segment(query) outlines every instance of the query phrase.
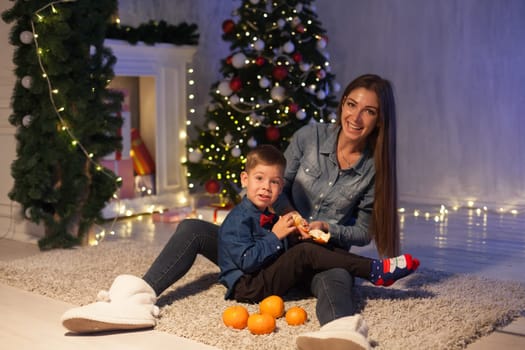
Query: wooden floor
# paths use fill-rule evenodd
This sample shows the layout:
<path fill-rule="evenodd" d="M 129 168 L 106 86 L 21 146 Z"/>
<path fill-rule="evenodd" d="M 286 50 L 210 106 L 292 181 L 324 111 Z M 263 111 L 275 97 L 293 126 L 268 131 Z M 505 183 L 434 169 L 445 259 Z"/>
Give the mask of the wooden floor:
<path fill-rule="evenodd" d="M 525 283 L 525 275 L 522 270 L 525 260 L 525 213 L 514 213 L 471 208 L 441 208 L 406 205 L 401 217 L 402 239 L 402 250 L 417 256 L 425 267 L 446 271 L 477 274 L 490 278 L 504 280 L 517 280 Z M 12 350 L 29 349 L 33 350 L 92 349 L 175 349 L 202 350 L 214 348 L 193 341 L 153 330 L 121 333 L 111 333 L 93 336 L 77 336 L 67 332 L 59 322 L 61 314 L 72 305 L 0 284 L 0 329 L 1 349 Z M 153 223 L 149 217 L 118 221 L 112 228 L 117 232 L 105 240 L 126 239 L 144 240 L 157 244 L 164 244 L 175 228 L 175 224 Z M 509 325 L 500 329 L 468 346 L 467 350 L 512 350 L 525 349 L 525 317 L 521 317 Z M 36 244 L 0 238 L 0 260 L 10 260 L 39 253 Z M 373 247 L 356 249 L 356 252 L 368 255 L 374 255 Z"/>

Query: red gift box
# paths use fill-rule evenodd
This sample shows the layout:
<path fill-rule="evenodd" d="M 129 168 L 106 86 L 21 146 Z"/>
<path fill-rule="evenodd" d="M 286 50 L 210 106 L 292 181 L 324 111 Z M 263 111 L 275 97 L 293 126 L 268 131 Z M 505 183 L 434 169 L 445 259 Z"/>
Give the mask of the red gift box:
<path fill-rule="evenodd" d="M 120 198 L 134 198 L 134 180 L 133 163 L 132 159 L 123 159 L 121 160 L 101 160 L 100 164 L 122 178 L 122 184 L 120 188 Z"/>
<path fill-rule="evenodd" d="M 152 157 L 142 139 L 139 132 L 136 128 L 131 128 L 131 157 L 133 160 L 134 170 L 137 175 L 144 175 L 151 174 L 155 173 L 155 164 Z"/>
<path fill-rule="evenodd" d="M 207 221 L 211 222 L 215 224 L 221 224 L 233 207 L 231 203 L 221 204 L 215 205 L 217 206 L 212 205 L 208 207 L 201 207 L 196 209 L 197 218 Z"/>

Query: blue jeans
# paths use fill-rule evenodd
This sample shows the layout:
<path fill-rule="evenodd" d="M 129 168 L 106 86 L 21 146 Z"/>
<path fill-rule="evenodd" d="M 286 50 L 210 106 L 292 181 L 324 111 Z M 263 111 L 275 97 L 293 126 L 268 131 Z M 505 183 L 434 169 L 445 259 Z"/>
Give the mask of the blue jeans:
<path fill-rule="evenodd" d="M 143 277 L 143 280 L 147 282 L 153 289 L 158 297 L 164 291 L 186 274 L 192 266 L 198 254 L 202 255 L 217 265 L 217 244 L 218 226 L 206 221 L 194 219 L 187 219 L 179 223 L 176 230 L 151 266 Z"/>
<path fill-rule="evenodd" d="M 355 312 L 355 303 L 352 296 L 352 290 L 354 283 L 354 278 L 349 272 L 342 268 L 334 268 L 316 274 L 312 279 L 310 287 L 311 292 L 317 299 L 316 310 L 316 314 L 321 326 L 329 322 L 342 317 L 353 315 Z"/>
<path fill-rule="evenodd" d="M 153 289 L 158 296 L 187 273 L 192 266 L 198 253 L 202 255 L 217 265 L 217 243 L 218 226 L 205 221 L 194 219 L 186 219 L 181 222 L 163 249 L 145 274 L 143 278 Z M 355 311 L 354 304 L 352 298 L 353 277 L 345 269 L 335 268 L 317 274 L 313 276 L 310 288 L 313 295 L 317 298 L 316 313 L 321 325 L 341 317 L 352 315 Z"/>

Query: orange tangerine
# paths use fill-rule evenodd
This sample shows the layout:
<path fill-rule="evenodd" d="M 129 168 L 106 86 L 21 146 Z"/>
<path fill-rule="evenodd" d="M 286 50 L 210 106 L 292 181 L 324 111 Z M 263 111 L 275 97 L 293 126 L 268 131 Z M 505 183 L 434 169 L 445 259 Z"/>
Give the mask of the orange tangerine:
<path fill-rule="evenodd" d="M 301 325 L 305 323 L 307 319 L 307 315 L 306 311 L 302 308 L 298 306 L 294 306 L 289 309 L 286 313 L 285 318 L 289 326 L 290 325 L 294 326 L 298 325 Z"/>
<path fill-rule="evenodd" d="M 249 329 L 251 333 L 257 335 L 268 334 L 274 331 L 276 324 L 275 318 L 268 314 L 261 314 L 257 313 L 249 316 L 247 324 Z"/>
<path fill-rule="evenodd" d="M 277 319 L 282 316 L 283 316 L 284 312 L 284 302 L 282 298 L 276 295 L 271 295 L 262 300 L 259 305 L 260 313 L 263 314 L 268 314 Z"/>
<path fill-rule="evenodd" d="M 225 309 L 222 315 L 222 318 L 225 325 L 237 329 L 243 329 L 247 326 L 249 314 L 246 308 L 242 306 L 238 305 L 234 305 Z"/>

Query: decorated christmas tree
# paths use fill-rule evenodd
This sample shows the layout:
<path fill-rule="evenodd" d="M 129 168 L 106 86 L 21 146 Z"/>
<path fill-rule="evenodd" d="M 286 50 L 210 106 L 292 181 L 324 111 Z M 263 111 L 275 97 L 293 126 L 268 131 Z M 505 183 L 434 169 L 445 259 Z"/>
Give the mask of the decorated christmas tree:
<path fill-rule="evenodd" d="M 110 50 L 103 46 L 107 24 L 117 7 L 117 1 L 66 0 L 62 1 L 17 0 L 12 7 L 1 14 L 5 23 L 13 23 L 9 42 L 15 46 L 14 58 L 16 81 L 12 97 L 12 114 L 9 118 L 10 123 L 16 127 L 17 157 L 12 164 L 11 169 L 14 185 L 8 196 L 20 204 L 23 218 L 45 226 L 45 237 L 38 241 L 41 249 L 71 246 L 80 243 L 92 224 L 102 219 L 101 210 L 118 189 L 119 179 L 111 172 L 97 164 L 100 158 L 121 147 L 121 138 L 116 135 L 122 122 L 116 115 L 121 106 L 122 96 L 106 88 L 113 76 L 113 66 L 116 61 Z"/>
<path fill-rule="evenodd" d="M 272 144 L 284 151 L 293 133 L 307 123 L 327 123 L 335 121 L 336 116 L 334 112 L 337 103 L 335 95 L 339 90 L 339 86 L 331 72 L 328 53 L 325 51 L 328 41 L 325 31 L 318 20 L 313 0 L 244 0 L 239 8 L 234 11 L 232 18 L 225 20 L 222 25 L 222 39 L 230 44 L 231 53 L 221 61 L 222 79 L 212 85 L 210 93 L 211 99 L 206 113 L 204 125 L 197 128 L 198 135 L 188 143 L 188 174 L 190 186 L 204 185 L 207 192 L 220 194 L 234 202 L 239 200 L 240 185 L 238 175 L 243 169 L 246 153 L 258 144 Z"/>

